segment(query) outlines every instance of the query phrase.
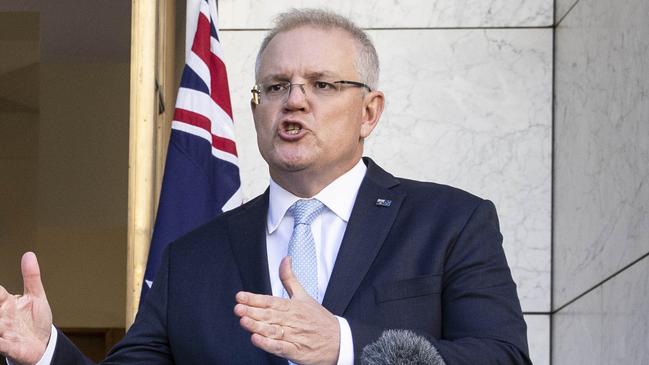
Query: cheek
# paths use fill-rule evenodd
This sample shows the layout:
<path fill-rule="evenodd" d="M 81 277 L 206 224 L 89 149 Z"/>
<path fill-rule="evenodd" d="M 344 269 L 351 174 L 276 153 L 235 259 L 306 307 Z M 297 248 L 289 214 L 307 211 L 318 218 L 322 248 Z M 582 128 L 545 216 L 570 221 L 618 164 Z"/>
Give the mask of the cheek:
<path fill-rule="evenodd" d="M 261 112 L 257 112 L 253 114 L 255 131 L 259 142 L 265 139 L 268 139 L 268 136 L 272 134 L 273 127 L 267 114 L 259 113 Z"/>
<path fill-rule="evenodd" d="M 329 125 L 327 129 L 327 134 L 322 136 L 321 140 L 323 143 L 324 148 L 334 154 L 341 154 L 345 155 L 350 153 L 357 148 L 359 141 L 359 129 L 353 125 L 353 121 L 349 119 L 342 119 L 333 124 Z"/>
<path fill-rule="evenodd" d="M 354 115 L 352 110 L 347 113 L 349 114 L 339 115 L 337 119 L 330 124 L 331 128 L 331 132 L 334 133 L 338 140 L 343 141 L 351 141 L 358 140 L 361 130 L 360 115 Z"/>
<path fill-rule="evenodd" d="M 336 105 L 332 105 L 325 110 L 320 110 L 319 113 L 315 113 L 317 119 L 322 127 L 339 136 L 349 137 L 351 135 L 358 135 L 360 131 L 362 115 L 358 102 L 349 101 L 345 103 L 340 103 Z"/>
<path fill-rule="evenodd" d="M 272 139 L 267 128 L 264 127 L 263 123 L 259 123 L 255 122 L 256 137 L 257 145 L 259 151 L 264 158 L 266 157 L 272 143 Z"/>

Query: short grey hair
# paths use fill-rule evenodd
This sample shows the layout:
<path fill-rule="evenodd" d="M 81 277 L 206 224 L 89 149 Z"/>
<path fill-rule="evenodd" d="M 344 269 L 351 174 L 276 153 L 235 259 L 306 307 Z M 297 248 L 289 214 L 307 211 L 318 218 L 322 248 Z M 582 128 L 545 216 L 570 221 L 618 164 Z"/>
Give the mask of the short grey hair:
<path fill-rule="evenodd" d="M 257 55 L 255 66 L 255 77 L 258 82 L 261 63 L 261 56 L 271 40 L 279 33 L 292 30 L 300 27 L 307 26 L 323 29 L 339 29 L 347 32 L 358 44 L 358 53 L 355 65 L 358 74 L 362 82 L 366 83 L 373 91 L 378 87 L 379 75 L 379 62 L 376 50 L 372 42 L 367 33 L 347 18 L 343 16 L 328 10 L 318 9 L 292 9 L 288 11 L 280 14 L 275 19 L 275 27 L 270 30 L 262 42 Z"/>

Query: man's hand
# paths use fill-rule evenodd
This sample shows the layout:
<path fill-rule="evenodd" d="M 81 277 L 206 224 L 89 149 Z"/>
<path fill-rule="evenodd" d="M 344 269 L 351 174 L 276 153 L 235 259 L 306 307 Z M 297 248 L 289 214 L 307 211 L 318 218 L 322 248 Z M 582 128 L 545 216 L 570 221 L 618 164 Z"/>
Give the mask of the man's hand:
<path fill-rule="evenodd" d="M 328 311 L 306 293 L 291 270 L 290 257 L 285 257 L 280 266 L 280 278 L 291 299 L 288 299 L 239 291 L 236 296 L 237 304 L 234 310 L 235 314 L 240 317 L 240 323 L 243 328 L 252 333 L 251 340 L 254 345 L 266 351 L 303 365 L 320 364 L 336 364 L 339 353 L 340 331 L 338 321 L 335 316 Z"/>
<path fill-rule="evenodd" d="M 51 334 L 52 314 L 41 280 L 40 271 L 35 254 L 27 251 L 23 256 L 21 262 L 21 268 L 24 286 L 24 295 L 11 295 L 0 285 L 0 353 L 18 364 L 34 364 L 38 362 L 45 352 Z"/>

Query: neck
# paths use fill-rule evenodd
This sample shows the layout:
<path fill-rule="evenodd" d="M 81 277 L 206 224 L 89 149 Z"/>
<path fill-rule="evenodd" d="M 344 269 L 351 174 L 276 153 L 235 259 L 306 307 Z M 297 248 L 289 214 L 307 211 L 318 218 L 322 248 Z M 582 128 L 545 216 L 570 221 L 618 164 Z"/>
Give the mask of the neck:
<path fill-rule="evenodd" d="M 270 174 L 274 181 L 283 188 L 295 195 L 301 198 L 310 198 L 316 195 L 335 180 L 349 171 L 358 163 L 358 160 L 348 165 L 332 167 L 330 168 L 308 169 L 296 171 L 276 171 L 270 168 Z"/>

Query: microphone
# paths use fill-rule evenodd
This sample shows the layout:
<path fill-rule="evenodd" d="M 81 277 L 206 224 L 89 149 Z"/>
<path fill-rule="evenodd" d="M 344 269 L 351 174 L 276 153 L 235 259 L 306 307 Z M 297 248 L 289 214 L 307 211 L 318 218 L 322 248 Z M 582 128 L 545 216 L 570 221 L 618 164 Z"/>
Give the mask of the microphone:
<path fill-rule="evenodd" d="M 361 359 L 361 365 L 447 365 L 436 349 L 427 339 L 408 330 L 385 330 L 379 339 L 363 348 Z"/>

